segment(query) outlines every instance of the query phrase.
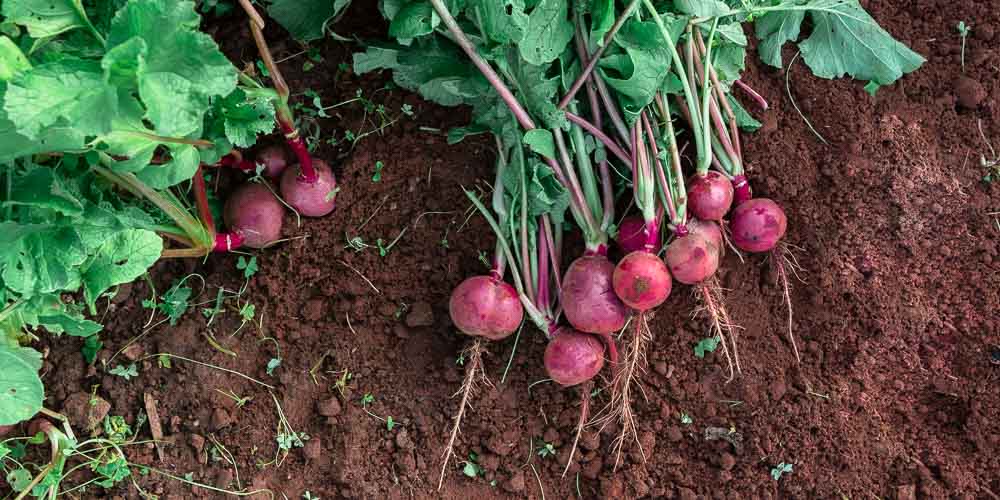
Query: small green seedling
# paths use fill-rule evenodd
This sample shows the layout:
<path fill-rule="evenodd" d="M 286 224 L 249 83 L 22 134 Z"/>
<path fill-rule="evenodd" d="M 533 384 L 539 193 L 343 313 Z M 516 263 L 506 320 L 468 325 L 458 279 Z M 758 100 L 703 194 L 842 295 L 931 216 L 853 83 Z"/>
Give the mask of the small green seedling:
<path fill-rule="evenodd" d="M 468 477 L 472 478 L 476 478 L 484 475 L 484 471 L 477 463 L 478 459 L 478 455 L 474 453 L 470 453 L 468 461 L 466 461 L 463 470 L 463 474 Z"/>
<path fill-rule="evenodd" d="M 685 412 L 680 413 L 680 422 L 684 425 L 689 425 L 693 423 L 693 419 Z"/>
<path fill-rule="evenodd" d="M 302 496 L 303 500 L 320 500 L 322 499 L 318 496 L 313 495 L 310 491 L 307 490 Z"/>
<path fill-rule="evenodd" d="M 132 363 L 127 367 L 123 367 L 122 365 L 118 365 L 110 370 L 109 373 L 113 375 L 120 376 L 126 380 L 130 380 L 134 377 L 138 376 L 138 371 L 136 363 Z"/>
<path fill-rule="evenodd" d="M 386 417 L 386 426 L 388 431 L 392 431 L 397 424 L 394 420 L 392 416 L 391 415 Z"/>
<path fill-rule="evenodd" d="M 243 271 L 244 278 L 248 279 L 256 274 L 259 270 L 256 257 L 252 257 L 248 260 L 243 256 L 239 256 L 237 263 L 237 269 Z"/>
<path fill-rule="evenodd" d="M 966 41 L 972 29 L 971 26 L 966 25 L 964 21 L 961 21 L 957 24 L 956 29 L 961 39 L 961 58 L 962 72 L 965 73 L 965 63 Z"/>
<path fill-rule="evenodd" d="M 456 359 L 456 365 L 460 366 L 464 366 L 466 360 L 465 357 L 465 353 L 463 350 Z"/>
<path fill-rule="evenodd" d="M 271 358 L 268 362 L 266 366 L 266 373 L 271 376 L 273 376 L 274 371 L 281 366 L 282 360 L 279 356 L 274 358 Z"/>
<path fill-rule="evenodd" d="M 334 384 L 334 386 L 338 391 L 344 398 L 347 386 L 353 377 L 353 374 L 349 370 L 345 369 L 340 372 L 342 374 L 338 378 Z"/>
<path fill-rule="evenodd" d="M 116 444 L 123 444 L 132 434 L 132 430 L 125 420 L 124 417 L 115 415 L 116 416 L 106 416 L 103 423 L 103 426 L 105 434 L 110 441 Z"/>
<path fill-rule="evenodd" d="M 375 402 L 375 397 L 370 393 L 365 393 L 363 397 L 361 399 L 361 403 L 363 408 L 367 408 L 367 406 Z"/>
<path fill-rule="evenodd" d="M 715 351 L 719 344 L 720 340 L 718 337 L 711 337 L 700 340 L 694 347 L 694 353 L 697 358 L 702 359 L 705 357 L 706 353 L 710 353 Z"/>
<path fill-rule="evenodd" d="M 380 182 L 382 178 L 382 171 L 386 165 L 380 160 L 375 162 L 375 167 L 374 172 L 371 178 L 372 182 Z"/>
<path fill-rule="evenodd" d="M 171 356 L 164 354 L 160 354 L 157 358 L 157 362 L 160 368 L 171 369 L 172 367 Z"/>
<path fill-rule="evenodd" d="M 541 446 L 540 446 L 537 452 L 538 456 L 544 458 L 552 456 L 554 457 L 556 453 L 555 447 L 552 443 L 546 442 Z"/>
<path fill-rule="evenodd" d="M 771 477 L 776 481 L 780 479 L 783 474 L 791 473 L 793 470 L 793 465 L 789 463 L 782 462 L 770 470 Z"/>
<path fill-rule="evenodd" d="M 248 403 L 253 400 L 253 396 L 241 397 L 232 390 L 225 392 L 218 389 L 213 389 L 217 392 L 230 399 L 234 401 L 236 407 L 242 409 Z"/>

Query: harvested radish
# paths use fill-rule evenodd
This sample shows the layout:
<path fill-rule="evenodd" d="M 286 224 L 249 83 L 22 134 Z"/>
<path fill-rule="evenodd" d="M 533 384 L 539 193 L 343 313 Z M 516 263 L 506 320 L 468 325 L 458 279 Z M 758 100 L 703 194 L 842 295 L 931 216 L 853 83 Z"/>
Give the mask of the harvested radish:
<path fill-rule="evenodd" d="M 719 225 L 713 221 L 706 221 L 698 219 L 690 219 L 686 227 L 691 235 L 698 235 L 705 239 L 717 251 L 721 253 L 724 249 L 724 241 L 722 231 Z"/>
<path fill-rule="evenodd" d="M 589 381 L 599 373 L 604 364 L 604 355 L 605 345 L 594 335 L 583 333 L 567 327 L 560 327 L 551 337 L 544 354 L 544 366 L 549 377 L 559 384 L 565 387 L 574 386 Z"/>
<path fill-rule="evenodd" d="M 578 330 L 585 333 L 606 334 L 616 332 L 624 326 L 627 318 L 627 312 L 622 302 L 614 292 L 613 277 L 615 266 L 604 255 L 586 255 L 575 260 L 564 275 L 561 292 L 564 313 L 568 321 Z"/>
<path fill-rule="evenodd" d="M 224 245 L 227 251 L 243 245 L 253 248 L 265 248 L 280 238 L 283 220 L 284 208 L 268 186 L 258 183 L 246 183 L 231 194 L 225 205 L 224 212 L 224 220 L 230 230 L 230 234 L 221 234 L 217 236 L 216 248 L 219 249 L 219 238 L 230 240 Z"/>
<path fill-rule="evenodd" d="M 627 254 L 642 249 L 646 243 L 645 224 L 641 216 L 628 216 L 619 224 L 616 240 L 620 248 Z"/>
<path fill-rule="evenodd" d="M 733 242 L 740 249 L 749 252 L 765 252 L 773 249 L 785 234 L 787 227 L 787 219 L 781 207 L 772 200 L 765 198 L 754 198 L 737 206 L 732 215 L 730 225 Z"/>
<path fill-rule="evenodd" d="M 638 251 L 631 253 L 621 260 L 614 270 L 613 279 L 614 290 L 618 297 L 628 306 L 640 312 L 655 308 L 664 302 L 670 294 L 672 285 L 670 272 L 664 262 L 654 254 L 643 251 Z"/>
<path fill-rule="evenodd" d="M 256 164 L 263 167 L 262 174 L 267 177 L 272 178 L 280 177 L 289 164 L 287 151 L 282 145 L 270 145 L 260 150 L 256 156 Z"/>
<path fill-rule="evenodd" d="M 282 199 L 302 215 L 312 217 L 318 217 L 326 215 L 333 211 L 338 190 L 336 180 L 330 167 L 323 160 L 314 160 L 313 167 L 317 178 L 311 183 L 304 175 L 300 174 L 300 169 L 295 167 L 286 169 L 282 175 L 280 183 L 280 188 Z"/>
<path fill-rule="evenodd" d="M 664 258 L 671 273 L 679 282 L 691 285 L 700 283 L 714 274 L 719 267 L 719 252 L 709 241 L 698 235 L 691 234 L 676 239 L 667 246 Z"/>
<path fill-rule="evenodd" d="M 453 290 L 449 303 L 449 312 L 452 320 L 458 329 L 469 336 L 481 337 L 494 341 L 502 340 L 515 332 L 520 325 L 523 318 L 523 307 L 514 287 L 500 279 L 490 276 L 476 276 L 466 279 Z"/>
<path fill-rule="evenodd" d="M 707 221 L 719 221 L 728 213 L 733 201 L 734 191 L 732 183 L 721 173 L 714 171 L 709 171 L 704 174 L 697 174 L 688 181 L 688 208 L 691 214 L 700 219 Z"/>

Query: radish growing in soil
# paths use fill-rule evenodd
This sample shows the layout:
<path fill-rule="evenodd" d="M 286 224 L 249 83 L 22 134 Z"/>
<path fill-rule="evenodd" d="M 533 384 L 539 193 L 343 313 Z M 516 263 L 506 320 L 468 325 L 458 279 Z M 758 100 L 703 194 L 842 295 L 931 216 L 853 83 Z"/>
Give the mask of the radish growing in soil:
<path fill-rule="evenodd" d="M 226 202 L 224 210 L 224 220 L 231 232 L 216 235 L 216 249 L 228 251 L 244 246 L 255 248 L 263 248 L 272 244 L 280 238 L 285 209 L 269 187 L 259 183 L 250 182 L 243 185 L 231 194 Z"/>
<path fill-rule="evenodd" d="M 218 166 L 235 168 L 251 174 L 256 173 L 258 168 L 261 168 L 260 174 L 269 178 L 279 178 L 289 165 L 289 161 L 286 149 L 279 145 L 268 145 L 256 153 L 254 161 L 246 160 L 239 151 L 235 150 L 225 156 L 218 162 Z"/>
<path fill-rule="evenodd" d="M 298 160 L 298 165 L 288 168 L 283 172 L 280 185 L 282 197 L 294 209 L 305 216 L 318 217 L 326 215 L 333 211 L 338 190 L 333 172 L 325 162 L 314 161 L 295 123 L 294 116 L 289 105 L 290 90 L 274 60 L 262 32 L 264 26 L 261 18 L 249 1 L 240 2 L 249 17 L 249 25 L 260 55 L 268 71 L 278 97 L 275 102 L 276 121 L 288 145 Z M 241 81 L 256 86 L 260 85 L 240 72 Z"/>

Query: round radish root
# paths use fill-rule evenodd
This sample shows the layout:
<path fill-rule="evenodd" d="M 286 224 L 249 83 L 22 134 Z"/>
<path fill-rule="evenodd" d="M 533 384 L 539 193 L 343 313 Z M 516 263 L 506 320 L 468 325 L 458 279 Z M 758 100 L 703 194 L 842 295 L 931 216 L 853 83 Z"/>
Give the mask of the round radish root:
<path fill-rule="evenodd" d="M 590 255 L 578 258 L 571 264 L 564 277 L 561 292 L 565 316 L 572 326 L 584 333 L 607 334 L 619 331 L 625 325 L 627 312 L 624 305 L 615 293 L 612 282 L 615 266 L 606 257 L 599 255 Z"/>
<path fill-rule="evenodd" d="M 687 226 L 689 233 L 700 236 L 710 243 L 717 251 L 721 251 L 724 247 L 723 235 L 720 227 L 715 221 L 705 221 L 697 219 L 689 219 Z"/>
<path fill-rule="evenodd" d="M 262 248 L 267 246 L 280 238 L 285 208 L 267 186 L 257 183 L 247 183 L 237 189 L 226 202 L 224 209 L 224 221 L 231 231 L 238 234 L 244 238 L 243 244 L 252 248 Z"/>
<path fill-rule="evenodd" d="M 736 247 L 747 252 L 764 252 L 773 249 L 784 235 L 787 228 L 787 219 L 781 207 L 772 200 L 764 198 L 754 198 L 736 207 L 731 216 L 730 227 L 732 234 L 732 240 Z"/>
<path fill-rule="evenodd" d="M 331 169 L 324 161 L 314 160 L 313 165 L 319 178 L 313 183 L 306 182 L 300 175 L 297 167 L 287 168 L 282 175 L 280 183 L 280 188 L 282 199 L 302 215 L 312 217 L 318 217 L 325 216 L 334 210 L 337 191 L 337 184 Z"/>
<path fill-rule="evenodd" d="M 645 224 L 642 217 L 634 216 L 629 216 L 624 219 L 618 228 L 618 232 L 616 237 L 616 241 L 621 249 L 627 254 L 643 249 L 645 245 Z"/>
<path fill-rule="evenodd" d="M 667 266 L 654 254 L 643 251 L 631 253 L 621 260 L 615 269 L 613 276 L 614 289 L 618 297 L 628 306 L 638 311 L 644 311 L 657 307 L 666 300 L 672 290 L 672 280 Z"/>
<path fill-rule="evenodd" d="M 264 148 L 257 153 L 255 163 L 263 167 L 263 175 L 270 178 L 276 178 L 282 175 L 288 165 L 288 155 L 285 148 L 280 145 L 272 145 Z"/>
<path fill-rule="evenodd" d="M 459 330 L 470 336 L 481 337 L 494 341 L 502 340 L 515 332 L 520 325 L 523 317 L 523 308 L 515 288 L 503 281 L 487 276 L 474 276 L 465 280 L 454 289 L 449 302 L 449 312 L 452 320 Z"/>
<path fill-rule="evenodd" d="M 695 175 L 688 182 L 688 208 L 691 214 L 700 219 L 708 221 L 717 221 L 722 219 L 730 209 L 734 196 L 734 190 L 731 182 L 719 172 L 709 171 L 705 176 Z"/>
<path fill-rule="evenodd" d="M 604 344 L 596 336 L 579 332 L 570 328 L 560 327 L 552 337 L 546 348 L 544 355 L 544 365 L 549 377 L 557 383 L 565 387 L 573 386 L 590 380 L 598 374 L 604 365 Z"/>
<path fill-rule="evenodd" d="M 715 273 L 719 264 L 719 252 L 703 237 L 693 234 L 678 238 L 667 246 L 664 259 L 671 273 L 679 282 L 690 285 L 700 283 Z"/>

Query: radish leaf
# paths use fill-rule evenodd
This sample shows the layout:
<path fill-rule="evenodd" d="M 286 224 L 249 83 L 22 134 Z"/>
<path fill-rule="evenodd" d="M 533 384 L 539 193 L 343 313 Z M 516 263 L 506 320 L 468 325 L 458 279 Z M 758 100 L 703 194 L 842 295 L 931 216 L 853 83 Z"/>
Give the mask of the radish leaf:
<path fill-rule="evenodd" d="M 268 6 L 267 11 L 270 16 L 281 25 L 295 38 L 301 41 L 309 41 L 322 38 L 328 25 L 341 16 L 350 4 L 352 0 L 275 0 Z"/>
<path fill-rule="evenodd" d="M 0 345 L 0 366 L 5 367 L 0 372 L 0 425 L 12 425 L 32 417 L 41 409 L 44 393 L 43 385 L 38 375 L 38 371 L 41 367 L 41 354 L 32 349 Z"/>
<path fill-rule="evenodd" d="M 524 37 L 518 45 L 521 57 L 527 62 L 534 65 L 540 65 L 552 62 L 565 50 L 573 36 L 574 29 L 568 18 L 567 5 L 567 0 L 541 0 L 529 15 L 528 23 Z"/>
<path fill-rule="evenodd" d="M 4 0 L 2 8 L 2 15 L 15 23 L 26 27 L 33 38 L 44 38 L 54 36 L 76 28 L 91 27 L 90 22 L 87 18 L 81 0 Z"/>

